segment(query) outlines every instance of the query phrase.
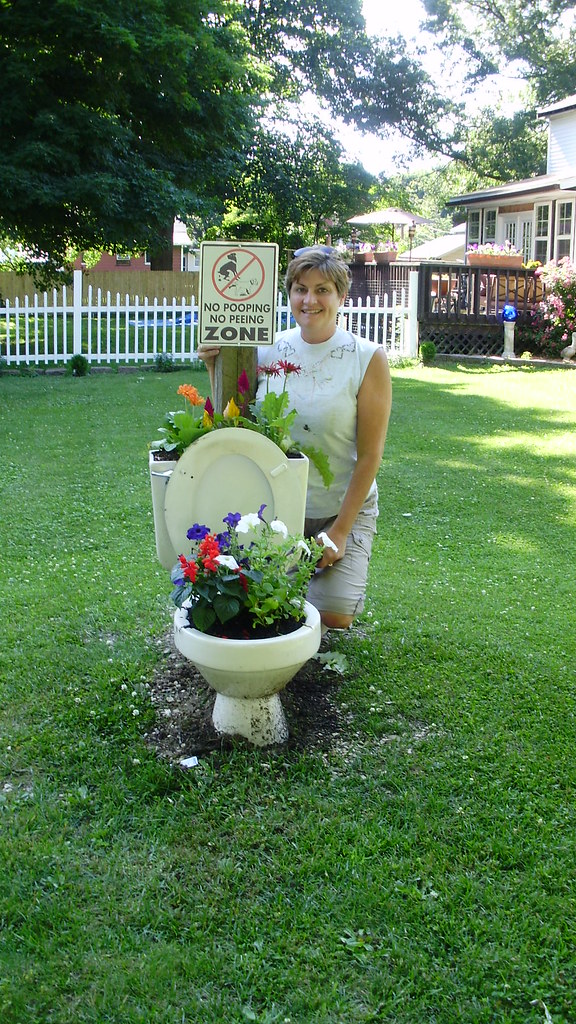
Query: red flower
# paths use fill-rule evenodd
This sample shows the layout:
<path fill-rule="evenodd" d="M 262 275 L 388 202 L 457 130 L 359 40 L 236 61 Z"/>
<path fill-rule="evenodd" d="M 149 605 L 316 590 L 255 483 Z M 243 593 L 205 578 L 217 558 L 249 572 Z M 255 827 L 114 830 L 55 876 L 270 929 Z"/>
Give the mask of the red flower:
<path fill-rule="evenodd" d="M 215 536 L 211 534 L 207 534 L 205 538 L 201 542 L 198 549 L 200 555 L 213 559 L 221 553 L 219 544 Z"/>
<path fill-rule="evenodd" d="M 243 395 L 249 393 L 251 389 L 251 384 L 245 369 L 243 370 L 237 382 L 238 391 L 240 395 Z"/>
<path fill-rule="evenodd" d="M 188 561 L 180 556 L 180 560 L 182 565 L 184 578 L 190 580 L 190 582 L 195 583 L 198 569 L 197 563 L 193 560 Z"/>
<path fill-rule="evenodd" d="M 301 371 L 301 366 L 290 362 L 285 360 L 279 360 L 278 365 L 279 369 L 284 372 L 286 376 L 292 373 L 299 374 Z"/>
<path fill-rule="evenodd" d="M 266 376 L 274 377 L 280 376 L 281 370 L 279 363 L 270 363 L 272 364 L 258 366 L 257 371 L 258 374 L 262 374 Z"/>

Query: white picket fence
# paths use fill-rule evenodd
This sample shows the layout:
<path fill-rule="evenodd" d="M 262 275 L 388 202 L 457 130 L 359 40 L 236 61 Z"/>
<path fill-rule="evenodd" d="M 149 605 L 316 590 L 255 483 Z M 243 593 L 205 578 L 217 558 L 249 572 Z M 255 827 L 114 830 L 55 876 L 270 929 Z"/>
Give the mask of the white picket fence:
<path fill-rule="evenodd" d="M 152 300 L 117 296 L 87 287 L 87 300 L 83 301 L 82 272 L 76 270 L 72 287 L 6 303 L 0 309 L 0 356 L 7 366 L 53 366 L 65 364 L 76 354 L 83 354 L 91 364 L 143 364 L 153 362 L 159 355 L 166 355 L 176 363 L 187 363 L 195 359 L 198 307 L 195 299 Z M 383 301 L 347 302 L 340 311 L 341 325 L 384 346 L 391 356 L 417 355 L 417 272 L 412 272 L 408 290 L 403 289 Z M 286 296 L 279 293 L 276 314 L 277 329 L 281 330 L 291 323 L 289 307 Z"/>

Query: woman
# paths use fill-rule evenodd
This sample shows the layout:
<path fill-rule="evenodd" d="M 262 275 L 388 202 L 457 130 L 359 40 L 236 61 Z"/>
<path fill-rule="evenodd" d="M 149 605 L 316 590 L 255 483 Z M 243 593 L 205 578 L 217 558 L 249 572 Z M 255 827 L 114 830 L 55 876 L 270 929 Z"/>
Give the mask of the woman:
<path fill-rule="evenodd" d="M 305 527 L 306 536 L 316 536 L 325 547 L 307 598 L 319 609 L 324 628 L 346 629 L 363 607 L 369 561 L 378 514 L 376 476 L 382 457 L 391 405 L 391 381 L 385 350 L 376 344 L 363 340 L 337 326 L 338 311 L 348 292 L 350 280 L 348 268 L 334 250 L 324 245 L 297 250 L 286 273 L 286 286 L 296 327 L 278 334 L 273 345 L 259 350 L 259 359 L 263 367 L 282 359 L 300 367 L 300 373 L 290 373 L 287 384 L 291 407 L 299 412 L 292 433 L 296 441 L 322 449 L 328 455 L 334 480 L 327 489 L 314 466 L 310 464 Z M 267 388 L 281 388 L 284 382 L 262 371 L 259 375 L 256 399 L 263 397 Z M 197 353 L 212 372 L 218 349 L 203 345 Z"/>

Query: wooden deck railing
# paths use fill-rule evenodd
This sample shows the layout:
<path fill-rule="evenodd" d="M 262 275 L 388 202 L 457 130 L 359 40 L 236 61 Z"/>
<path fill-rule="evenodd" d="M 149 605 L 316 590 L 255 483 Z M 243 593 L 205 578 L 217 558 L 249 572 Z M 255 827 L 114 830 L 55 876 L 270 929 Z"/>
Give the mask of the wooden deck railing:
<path fill-rule="evenodd" d="M 495 324 L 501 322 L 504 305 L 511 304 L 516 308 L 520 321 L 542 300 L 544 293 L 543 285 L 533 271 L 521 269 L 504 269 L 496 265 L 485 267 L 470 267 L 458 264 L 434 263 L 421 263 L 419 269 L 418 320 L 425 323 Z"/>

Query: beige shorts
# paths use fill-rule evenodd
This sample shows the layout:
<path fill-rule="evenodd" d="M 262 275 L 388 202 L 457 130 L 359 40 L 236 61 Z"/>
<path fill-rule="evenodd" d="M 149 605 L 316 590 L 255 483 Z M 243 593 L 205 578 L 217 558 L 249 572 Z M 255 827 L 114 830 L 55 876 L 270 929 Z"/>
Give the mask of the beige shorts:
<path fill-rule="evenodd" d="M 331 566 L 321 570 L 317 570 L 309 585 L 307 598 L 321 612 L 331 612 L 346 615 L 357 615 L 363 610 L 365 598 L 368 569 L 377 524 L 378 508 L 374 498 L 370 498 L 360 511 L 347 540 L 344 557 Z M 328 532 L 336 517 L 325 519 L 305 519 L 305 536 L 313 537 L 323 530 Z"/>

